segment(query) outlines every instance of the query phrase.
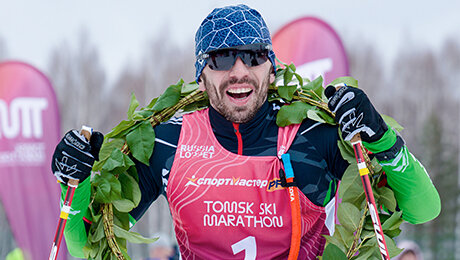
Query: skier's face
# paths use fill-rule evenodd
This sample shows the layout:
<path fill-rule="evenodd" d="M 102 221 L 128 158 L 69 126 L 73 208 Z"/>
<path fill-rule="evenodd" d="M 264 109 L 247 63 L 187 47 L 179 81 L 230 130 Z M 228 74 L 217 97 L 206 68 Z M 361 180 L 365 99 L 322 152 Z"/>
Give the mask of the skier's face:
<path fill-rule="evenodd" d="M 199 84 L 201 88 L 206 90 L 212 107 L 228 120 L 235 123 L 245 123 L 251 120 L 265 101 L 267 97 L 268 89 L 269 85 L 274 81 L 275 77 L 272 71 L 272 63 L 268 60 L 260 65 L 249 67 L 238 57 L 233 66 L 228 70 L 220 71 L 210 69 L 208 64 L 204 69 L 201 76 L 201 80 Z"/>

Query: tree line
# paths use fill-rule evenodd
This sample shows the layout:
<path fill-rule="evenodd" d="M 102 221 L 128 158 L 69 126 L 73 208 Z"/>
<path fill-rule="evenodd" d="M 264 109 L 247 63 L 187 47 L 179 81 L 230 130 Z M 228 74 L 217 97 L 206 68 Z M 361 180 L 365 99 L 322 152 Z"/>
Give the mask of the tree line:
<path fill-rule="evenodd" d="M 351 75 L 358 80 L 360 88 L 364 89 L 373 102 L 379 112 L 393 117 L 405 128 L 401 133 L 411 151 L 425 166 L 440 194 L 442 202 L 442 211 L 440 216 L 433 221 L 420 225 L 405 224 L 398 240 L 407 239 L 416 241 L 424 251 L 426 259 L 454 259 L 460 255 L 455 255 L 455 243 L 459 243 L 460 220 L 458 167 L 460 138 L 458 133 L 460 91 L 457 87 L 460 77 L 460 42 L 453 38 L 446 38 L 440 49 L 430 48 L 415 44 L 401 45 L 396 56 L 389 66 L 383 63 L 383 53 L 366 40 L 353 40 L 343 36 L 344 44 L 349 58 Z M 148 43 L 141 61 L 137 64 L 127 64 L 113 82 L 108 81 L 106 71 L 99 58 L 99 51 L 86 32 L 82 30 L 75 48 L 63 41 L 50 52 L 48 66 L 40 69 L 49 77 L 55 89 L 60 107 L 62 132 L 86 124 L 105 133 L 125 118 L 131 93 L 134 93 L 142 105 L 147 105 L 151 99 L 161 94 L 169 85 L 174 84 L 181 78 L 187 81 L 194 81 L 194 56 L 192 39 L 186 48 L 177 46 L 165 32 L 161 38 L 152 38 Z M 167 204 L 164 199 L 160 199 L 134 228 L 145 236 L 152 236 L 158 232 L 173 237 L 173 230 Z M 139 246 L 131 245 L 132 257 L 137 259 L 147 254 L 147 246 Z M 8 57 L 6 43 L 0 36 L 0 61 Z M 2 230 L 0 241 L 6 236 Z M 5 217 L 0 212 L 0 219 Z"/>

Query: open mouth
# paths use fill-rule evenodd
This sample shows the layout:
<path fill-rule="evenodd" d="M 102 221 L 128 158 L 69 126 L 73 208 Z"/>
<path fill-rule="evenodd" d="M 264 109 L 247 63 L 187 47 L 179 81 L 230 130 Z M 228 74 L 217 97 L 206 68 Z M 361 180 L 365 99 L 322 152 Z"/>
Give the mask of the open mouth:
<path fill-rule="evenodd" d="M 254 91 L 250 88 L 233 88 L 235 89 L 230 89 L 226 91 L 227 95 L 235 99 L 244 99 L 248 97 Z"/>

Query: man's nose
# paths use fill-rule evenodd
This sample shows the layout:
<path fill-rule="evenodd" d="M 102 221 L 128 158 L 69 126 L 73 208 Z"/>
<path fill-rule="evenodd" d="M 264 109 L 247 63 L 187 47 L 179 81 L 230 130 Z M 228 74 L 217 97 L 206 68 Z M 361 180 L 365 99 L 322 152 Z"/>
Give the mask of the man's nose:
<path fill-rule="evenodd" d="M 233 66 L 230 71 L 230 76 L 234 76 L 238 78 L 244 77 L 244 76 L 248 75 L 249 71 L 249 69 L 247 65 L 242 61 L 240 57 L 237 57 L 237 58 Z"/>

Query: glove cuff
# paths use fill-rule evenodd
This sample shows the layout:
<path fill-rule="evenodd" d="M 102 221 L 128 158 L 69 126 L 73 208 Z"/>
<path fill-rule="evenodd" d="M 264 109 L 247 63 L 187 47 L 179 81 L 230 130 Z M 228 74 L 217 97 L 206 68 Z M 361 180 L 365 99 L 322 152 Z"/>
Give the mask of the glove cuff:
<path fill-rule="evenodd" d="M 385 151 L 378 153 L 376 153 L 374 154 L 377 160 L 380 161 L 388 161 L 394 159 L 398 153 L 404 145 L 405 144 L 404 141 L 401 136 L 398 135 L 395 143 L 391 148 Z"/>
<path fill-rule="evenodd" d="M 396 157 L 397 153 L 401 150 L 405 143 L 401 136 L 397 135 L 393 129 L 389 128 L 385 133 L 381 139 L 375 142 L 371 143 L 367 143 L 363 142 L 363 143 L 368 150 L 372 152 L 378 161 L 387 161 L 392 159 Z"/>
<path fill-rule="evenodd" d="M 367 142 L 363 141 L 363 145 L 370 151 L 375 154 L 378 153 L 385 151 L 389 149 L 396 143 L 397 137 L 397 136 L 394 130 L 390 127 L 388 127 L 384 134 L 377 141 L 371 142 Z"/>

